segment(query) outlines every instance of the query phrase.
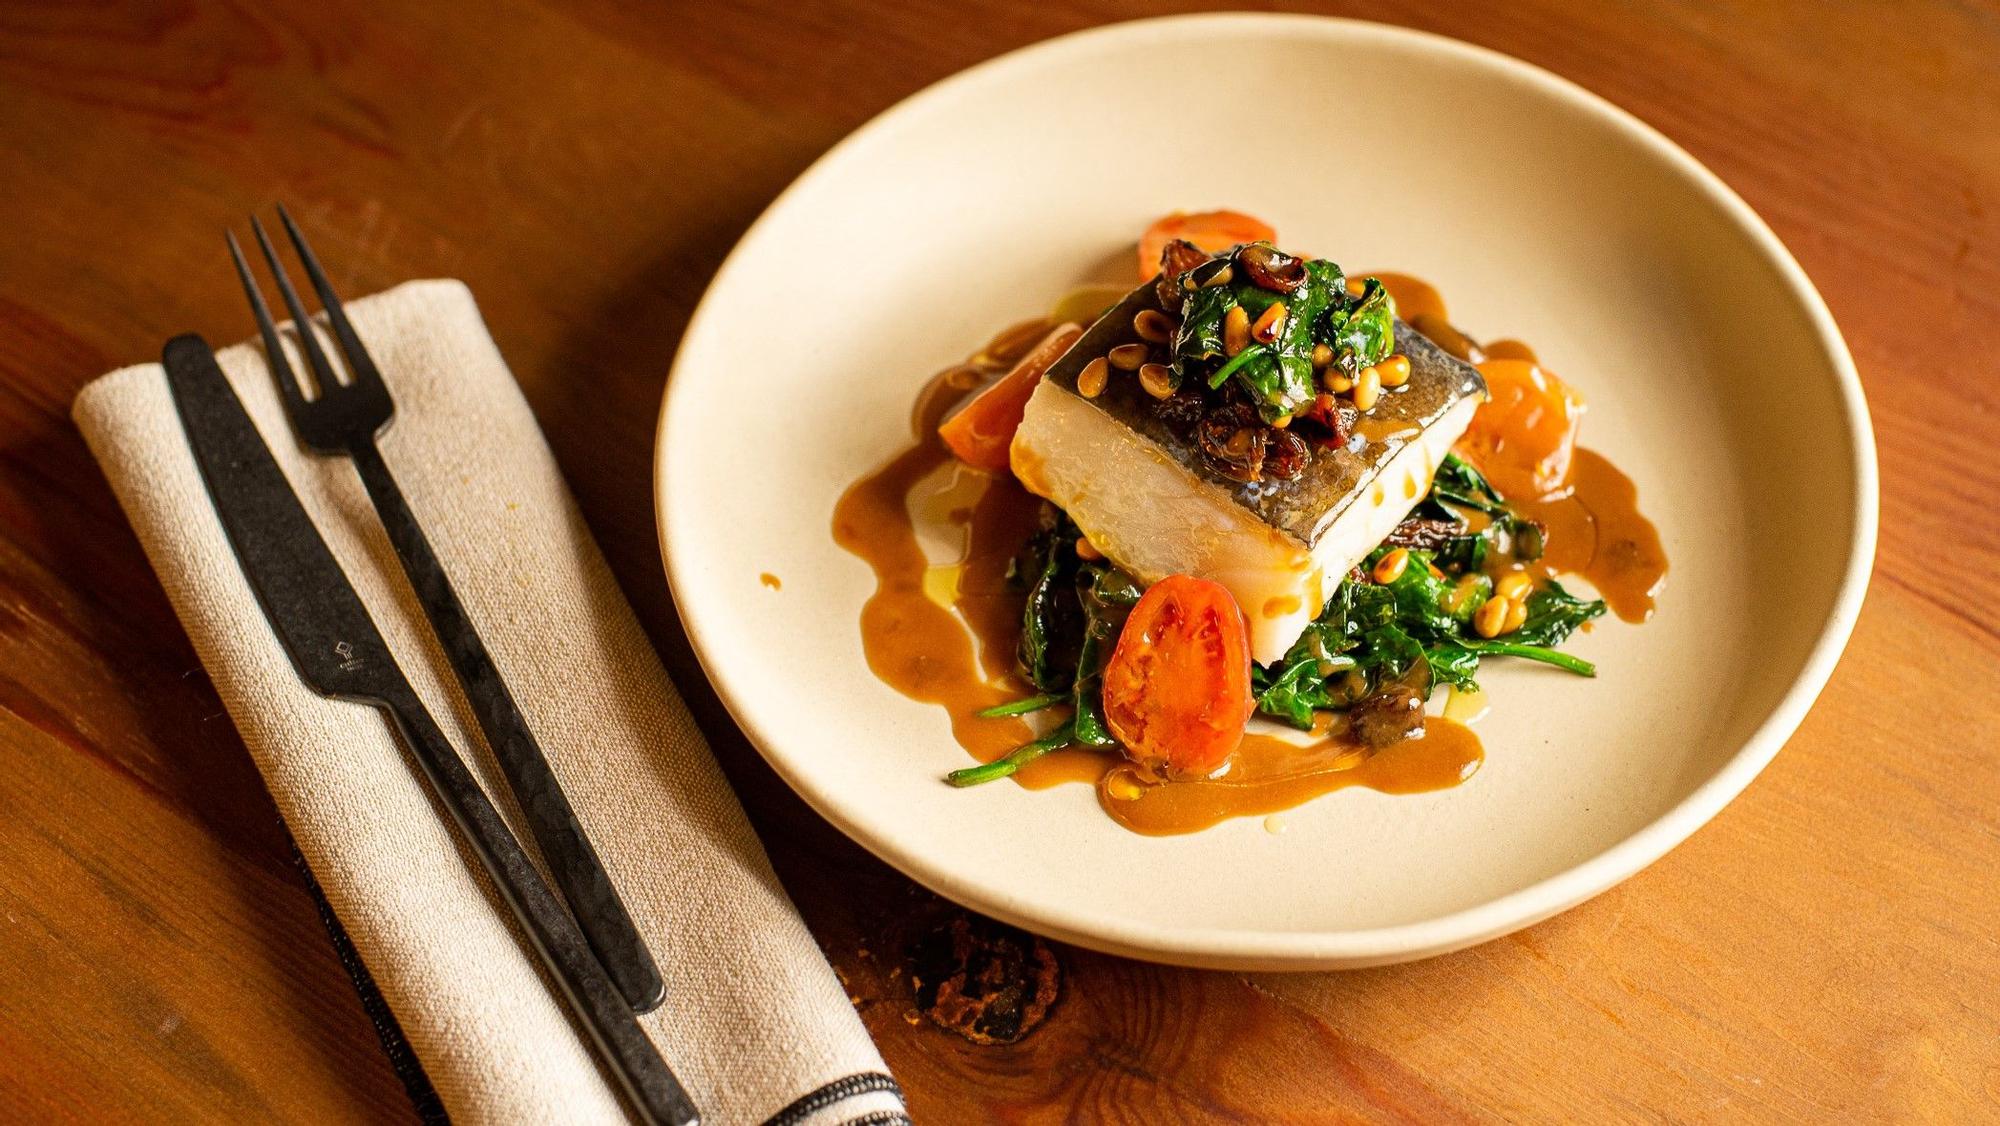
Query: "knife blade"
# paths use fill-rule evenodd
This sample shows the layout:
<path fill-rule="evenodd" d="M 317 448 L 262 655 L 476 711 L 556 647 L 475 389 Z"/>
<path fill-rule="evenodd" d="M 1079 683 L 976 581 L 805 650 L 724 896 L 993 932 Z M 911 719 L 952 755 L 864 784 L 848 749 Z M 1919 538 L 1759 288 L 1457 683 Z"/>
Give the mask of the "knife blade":
<path fill-rule="evenodd" d="M 631 1107 L 643 1121 L 691 1126 L 699 1120 L 696 1108 L 565 911 L 411 687 L 367 610 L 306 512 L 201 336 L 188 334 L 170 340 L 161 353 L 171 393 L 198 467 L 246 579 L 301 680 L 321 695 L 371 704 L 386 712 L 429 784 L 496 885 Z"/>

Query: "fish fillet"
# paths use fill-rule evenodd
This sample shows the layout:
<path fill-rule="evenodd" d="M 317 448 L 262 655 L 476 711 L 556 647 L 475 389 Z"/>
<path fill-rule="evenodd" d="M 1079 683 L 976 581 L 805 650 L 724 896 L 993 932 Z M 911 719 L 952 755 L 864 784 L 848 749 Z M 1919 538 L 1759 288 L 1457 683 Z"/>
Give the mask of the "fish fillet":
<path fill-rule="evenodd" d="M 1097 549 L 1144 583 L 1184 573 L 1216 581 L 1231 592 L 1248 620 L 1252 658 L 1263 665 L 1281 659 L 1349 571 L 1377 546 L 1428 492 L 1433 472 L 1469 423 L 1486 390 L 1477 370 L 1448 355 L 1399 320 L 1395 348 L 1411 360 L 1411 379 L 1362 416 L 1347 446 L 1318 449 L 1304 474 L 1292 481 L 1236 482 L 1214 471 L 1195 447 L 1157 418 L 1134 377 L 1117 375 L 1099 397 L 1087 400 L 1076 391 L 1076 374 L 1087 361 L 1133 339 L 1133 314 L 1158 302 L 1147 284 L 1098 321 L 1050 371 L 1029 400 L 1011 449 L 1011 467 L 1024 486 L 1065 510 Z"/>

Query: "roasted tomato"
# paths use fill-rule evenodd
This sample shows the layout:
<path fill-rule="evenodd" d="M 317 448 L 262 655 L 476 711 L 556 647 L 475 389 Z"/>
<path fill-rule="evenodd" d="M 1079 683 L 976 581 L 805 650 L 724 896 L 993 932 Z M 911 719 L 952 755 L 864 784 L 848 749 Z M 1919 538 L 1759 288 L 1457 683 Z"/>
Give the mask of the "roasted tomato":
<path fill-rule="evenodd" d="M 979 393 L 939 426 L 939 433 L 957 459 L 973 467 L 995 473 L 1008 472 L 1010 444 L 1020 424 L 1026 404 L 1049 367 L 1080 338 L 1083 329 L 1074 323 L 1059 325 L 996 382 Z"/>
<path fill-rule="evenodd" d="M 1584 408 L 1582 398 L 1552 373 L 1527 360 L 1495 358 L 1477 365 L 1487 384 L 1490 398 L 1480 406 L 1458 446 L 1504 496 L 1543 497 L 1566 485 Z"/>
<path fill-rule="evenodd" d="M 1159 272 L 1162 252 L 1168 243 L 1176 239 L 1185 240 L 1206 251 L 1221 252 L 1241 243 L 1276 241 L 1275 229 L 1260 220 L 1236 211 L 1219 210 L 1194 213 L 1175 212 L 1156 221 L 1143 233 L 1138 245 L 1137 262 L 1140 280 L 1149 279 Z"/>
<path fill-rule="evenodd" d="M 1133 608 L 1103 674 L 1103 705 L 1108 726 L 1135 762 L 1171 779 L 1204 777 L 1223 764 L 1239 745 L 1255 705 L 1250 688 L 1250 661 L 1244 617 L 1230 593 L 1218 583 L 1177 574 L 1154 584 Z"/>

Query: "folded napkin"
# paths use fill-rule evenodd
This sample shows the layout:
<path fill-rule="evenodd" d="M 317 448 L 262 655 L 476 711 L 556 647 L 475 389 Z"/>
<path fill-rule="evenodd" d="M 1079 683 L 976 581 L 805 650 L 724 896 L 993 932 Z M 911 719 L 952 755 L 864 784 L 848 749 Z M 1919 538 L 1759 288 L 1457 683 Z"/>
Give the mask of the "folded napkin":
<path fill-rule="evenodd" d="M 661 966 L 667 1000 L 641 1022 L 710 1122 L 883 1123 L 906 1121 L 898 1091 L 826 960 L 789 902 L 737 803 L 592 540 L 533 417 L 463 284 L 423 280 L 348 305 L 350 315 L 398 402 L 381 449 Z M 186 443 L 161 367 L 149 363 L 104 375 L 79 394 L 73 415 L 110 481 L 311 869 L 452 1117 L 464 1122 L 617 1121 L 625 1111 L 512 923 L 376 710 L 317 696 L 298 679 L 242 576 Z M 514 808 L 349 462 L 307 452 L 292 435 L 260 350 L 245 343 L 220 352 L 220 364 L 426 704 L 506 814 Z"/>

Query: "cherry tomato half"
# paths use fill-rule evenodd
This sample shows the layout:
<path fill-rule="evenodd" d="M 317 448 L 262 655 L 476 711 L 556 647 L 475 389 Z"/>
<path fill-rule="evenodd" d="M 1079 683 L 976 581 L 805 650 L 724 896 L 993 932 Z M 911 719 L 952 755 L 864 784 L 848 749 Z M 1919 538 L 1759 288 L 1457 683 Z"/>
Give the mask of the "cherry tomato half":
<path fill-rule="evenodd" d="M 1250 689 L 1250 661 L 1244 616 L 1228 591 L 1215 582 L 1176 574 L 1152 585 L 1131 611 L 1102 677 L 1104 710 L 1108 726 L 1133 760 L 1171 778 L 1203 777 L 1222 765 L 1239 745 L 1255 705 Z"/>
<path fill-rule="evenodd" d="M 1154 222 L 1143 234 L 1138 244 L 1137 261 L 1140 280 L 1145 280 L 1159 274 L 1161 254 L 1167 243 L 1176 239 L 1185 239 L 1205 251 L 1219 252 L 1241 243 L 1276 240 L 1276 232 L 1270 225 L 1252 216 L 1228 209 L 1196 213 L 1174 212 Z"/>

